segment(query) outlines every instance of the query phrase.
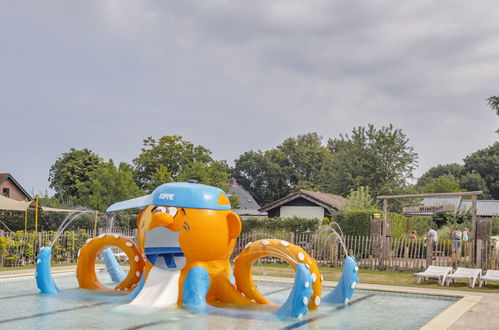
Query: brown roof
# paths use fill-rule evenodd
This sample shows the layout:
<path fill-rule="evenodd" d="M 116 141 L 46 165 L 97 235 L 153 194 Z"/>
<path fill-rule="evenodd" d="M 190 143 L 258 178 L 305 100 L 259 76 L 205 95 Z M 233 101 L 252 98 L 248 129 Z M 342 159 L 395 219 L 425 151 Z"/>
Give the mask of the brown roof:
<path fill-rule="evenodd" d="M 9 179 L 13 182 L 26 197 L 30 200 L 34 199 L 29 195 L 29 194 L 14 178 L 10 173 L 0 173 L 0 184 L 6 180 Z"/>
<path fill-rule="evenodd" d="M 269 210 L 284 204 L 297 198 L 303 198 L 315 203 L 323 207 L 330 209 L 342 210 L 347 200 L 343 197 L 338 195 L 304 190 L 300 190 L 300 191 L 290 194 L 282 198 L 271 203 L 266 205 L 259 209 L 260 212 L 266 212 Z"/>

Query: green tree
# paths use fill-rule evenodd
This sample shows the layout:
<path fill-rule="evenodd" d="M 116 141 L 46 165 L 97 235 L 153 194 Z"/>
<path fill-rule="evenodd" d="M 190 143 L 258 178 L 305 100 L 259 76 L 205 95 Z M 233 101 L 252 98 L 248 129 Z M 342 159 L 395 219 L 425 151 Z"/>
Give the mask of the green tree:
<path fill-rule="evenodd" d="M 483 179 L 492 198 L 499 199 L 499 142 L 497 142 L 486 148 L 477 151 L 464 158 L 464 168 L 463 173 L 478 173 Z"/>
<path fill-rule="evenodd" d="M 331 159 L 332 155 L 326 147 L 322 145 L 322 137 L 315 133 L 302 134 L 295 137 L 286 139 L 282 144 L 276 147 L 276 152 L 270 153 L 271 158 L 285 170 L 289 171 L 289 180 L 292 186 L 299 183 L 303 186 L 315 186 L 319 184 L 319 178 L 321 169 L 326 162 Z"/>
<path fill-rule="evenodd" d="M 125 200 L 144 195 L 144 192 L 138 188 L 133 178 L 133 171 L 130 165 L 121 162 L 117 168 L 111 159 L 109 162 L 102 163 L 90 176 L 88 181 L 78 183 L 76 187 L 78 192 L 72 200 L 75 204 L 86 206 L 96 210 L 104 211 L 110 205 L 116 202 Z"/>
<path fill-rule="evenodd" d="M 99 167 L 102 162 L 102 158 L 88 149 L 79 150 L 71 148 L 69 152 L 62 154 L 51 167 L 49 171 L 49 177 L 50 187 L 54 189 L 55 193 L 55 197 L 61 200 L 68 200 L 72 198 L 79 198 L 78 193 L 77 185 L 83 183 L 88 182 L 92 173 Z"/>
<path fill-rule="evenodd" d="M 499 95 L 495 95 L 497 96 L 492 96 L 487 99 L 488 104 L 491 108 L 492 110 L 496 112 L 497 115 L 499 115 Z M 499 129 L 495 132 L 499 134 Z"/>
<path fill-rule="evenodd" d="M 210 150 L 202 146 L 196 146 L 190 142 L 183 140 L 181 136 L 174 135 L 172 136 L 164 136 L 157 140 L 149 137 L 143 141 L 144 145 L 139 156 L 133 160 L 134 167 L 134 177 L 139 187 L 147 191 L 151 191 L 159 185 L 166 182 L 177 181 L 182 170 L 190 166 L 194 163 L 198 163 L 208 165 L 213 161 Z"/>
<path fill-rule="evenodd" d="M 230 176 L 230 168 L 226 161 L 216 161 L 212 160 L 207 163 L 198 162 L 194 162 L 191 164 L 182 168 L 178 176 L 178 181 L 187 181 L 191 179 L 196 180 L 201 183 L 209 185 L 218 187 L 224 191 L 228 191 L 228 184 Z"/>
<path fill-rule="evenodd" d="M 452 164 L 439 165 L 431 168 L 418 179 L 418 185 L 422 186 L 428 183 L 430 183 L 435 179 L 443 175 L 447 176 L 451 176 L 455 178 L 455 179 L 459 179 L 463 170 L 463 165 L 456 163 L 450 163 Z"/>
<path fill-rule="evenodd" d="M 499 115 L 499 95 L 495 95 L 497 96 L 492 96 L 487 99 L 488 103 L 492 110 L 496 112 L 497 115 Z"/>
<path fill-rule="evenodd" d="M 361 186 L 356 190 L 351 191 L 347 198 L 346 204 L 343 210 L 345 212 L 356 210 L 371 210 L 376 208 L 373 202 L 373 199 L 369 191 L 369 187 L 365 187 Z"/>
<path fill-rule="evenodd" d="M 249 151 L 242 154 L 239 158 L 235 160 L 235 165 L 233 171 L 233 175 L 241 186 L 245 188 L 255 199 L 261 205 L 265 205 L 286 195 L 291 192 L 292 186 L 289 177 L 289 170 L 282 168 L 278 163 L 274 161 L 281 151 L 274 151 L 265 152 L 259 151 Z"/>
<path fill-rule="evenodd" d="M 485 181 L 480 175 L 479 173 L 467 173 L 461 177 L 459 181 L 459 184 L 460 188 L 466 191 L 483 191 L 484 193 L 483 195 L 478 197 L 485 198 L 489 197 L 488 196 L 488 190 L 487 185 Z"/>
<path fill-rule="evenodd" d="M 330 139 L 327 144 L 334 157 L 330 163 L 326 163 L 323 172 L 322 177 L 328 176 L 329 180 L 325 181 L 323 190 L 345 196 L 351 191 L 363 186 L 369 186 L 374 196 L 390 193 L 405 186 L 417 164 L 417 155 L 414 151 L 413 147 L 408 145 L 409 141 L 406 136 L 400 129 L 396 129 L 391 125 L 377 129 L 371 124 L 366 127 L 353 128 L 351 136 L 341 134 L 339 139 Z"/>
<path fill-rule="evenodd" d="M 421 193 L 439 193 L 454 192 L 458 192 L 462 191 L 460 187 L 458 179 L 455 178 L 451 175 L 444 175 L 437 178 L 433 178 L 426 180 L 426 184 L 419 187 Z"/>

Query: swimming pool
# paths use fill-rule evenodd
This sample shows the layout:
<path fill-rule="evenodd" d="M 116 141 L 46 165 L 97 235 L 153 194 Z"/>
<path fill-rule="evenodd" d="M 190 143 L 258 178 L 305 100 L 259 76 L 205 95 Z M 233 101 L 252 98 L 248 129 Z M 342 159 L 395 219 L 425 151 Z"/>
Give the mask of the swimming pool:
<path fill-rule="evenodd" d="M 34 279 L 30 278 L 21 280 L 0 282 L 0 328 L 19 329 L 159 329 L 308 329 L 418 329 L 458 300 L 459 298 L 358 290 L 349 305 L 323 305 L 317 310 L 310 313 L 299 320 L 281 321 L 268 312 L 249 310 L 240 310 L 210 307 L 209 314 L 195 314 L 184 309 L 172 308 L 140 314 L 120 311 L 122 305 L 129 301 L 124 297 L 116 295 L 110 296 L 93 295 L 88 291 L 80 290 L 74 274 L 65 274 L 54 277 L 55 282 L 64 293 L 56 296 L 43 296 L 38 294 Z M 261 292 L 274 302 L 281 304 L 285 301 L 291 289 L 291 284 L 259 282 L 257 284 Z M 103 283 L 112 283 L 107 273 L 100 273 L 99 277 Z M 329 292 L 330 288 L 325 288 L 324 292 Z"/>

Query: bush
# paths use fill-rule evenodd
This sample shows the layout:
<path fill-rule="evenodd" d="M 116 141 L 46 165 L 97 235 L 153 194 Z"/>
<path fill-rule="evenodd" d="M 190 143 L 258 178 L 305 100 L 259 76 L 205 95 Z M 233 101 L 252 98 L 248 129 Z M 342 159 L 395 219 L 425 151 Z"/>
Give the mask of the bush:
<path fill-rule="evenodd" d="M 289 218 L 283 218 L 278 217 L 274 218 L 250 218 L 242 221 L 242 232 L 247 233 L 260 231 L 261 232 L 271 232 L 284 231 L 299 234 L 315 232 L 319 228 L 321 221 L 320 219 L 311 219 L 295 217 Z"/>
<path fill-rule="evenodd" d="M 499 217 L 496 216 L 491 219 L 492 231 L 492 235 L 494 236 L 499 235 Z"/>
<path fill-rule="evenodd" d="M 338 217 L 338 221 L 337 221 L 345 235 L 360 236 L 370 236 L 370 223 L 373 213 L 383 213 L 379 210 L 351 210 L 342 212 Z M 389 212 L 388 215 L 388 220 L 391 226 L 391 233 L 392 237 L 400 237 L 405 236 L 408 230 L 408 221 L 406 217 L 400 214 Z"/>
<path fill-rule="evenodd" d="M 126 212 L 118 212 L 113 214 L 99 213 L 98 227 L 100 228 L 109 226 L 112 215 L 113 219 L 113 228 L 130 229 L 136 228 L 136 219 L 137 215 Z M 56 231 L 64 220 L 68 215 L 68 213 L 56 212 L 47 212 L 39 211 L 38 226 L 38 231 Z M 20 211 L 0 211 L 0 220 L 12 231 L 24 230 L 24 212 Z M 93 212 L 80 215 L 65 229 L 67 230 L 72 230 L 83 229 L 90 230 L 94 228 L 95 214 Z M 35 212 L 31 208 L 28 212 L 27 230 L 30 231 L 35 229 Z M 0 221 L 0 229 L 7 230 L 6 228 L 2 228 L 3 226 Z"/>
<path fill-rule="evenodd" d="M 427 235 L 426 229 L 427 227 L 436 228 L 436 226 L 434 222 L 433 221 L 431 216 L 415 216 L 413 217 L 409 217 L 407 218 L 408 222 L 408 228 L 407 232 L 412 232 L 410 231 L 415 230 L 417 232 L 417 236 L 420 237 L 426 237 Z"/>
<path fill-rule="evenodd" d="M 381 211 L 375 210 L 349 210 L 351 211 L 346 211 L 339 214 L 337 222 L 340 226 L 342 230 L 345 235 L 360 236 L 366 236 L 370 235 L 370 222 L 372 218 L 372 213 L 378 213 Z"/>
<path fill-rule="evenodd" d="M 462 213 L 446 212 L 437 212 L 432 215 L 432 219 L 435 225 L 439 228 L 445 225 L 452 224 L 456 224 L 454 223 L 460 224 L 469 221 L 471 221 L 471 212 Z"/>
<path fill-rule="evenodd" d="M 396 238 L 405 237 L 408 231 L 408 219 L 403 215 L 397 213 L 393 213 L 389 212 L 388 215 L 388 220 L 391 226 L 391 236 Z"/>

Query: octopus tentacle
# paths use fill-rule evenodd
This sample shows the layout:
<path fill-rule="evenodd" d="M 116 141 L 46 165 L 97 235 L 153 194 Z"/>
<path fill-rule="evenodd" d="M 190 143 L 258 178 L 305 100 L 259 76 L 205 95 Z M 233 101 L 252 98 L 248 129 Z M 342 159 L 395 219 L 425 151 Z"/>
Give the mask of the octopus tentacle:
<path fill-rule="evenodd" d="M 262 295 L 252 280 L 251 269 L 253 263 L 260 258 L 268 256 L 276 257 L 285 261 L 294 268 L 301 263 L 305 265 L 310 271 L 312 294 L 307 305 L 309 309 L 315 309 L 319 307 L 322 290 L 322 279 L 315 260 L 308 255 L 301 247 L 279 239 L 262 239 L 248 244 L 236 258 L 233 270 L 237 288 L 249 298 L 261 304 L 270 304 L 271 302 Z"/>
<path fill-rule="evenodd" d="M 130 269 L 128 274 L 124 280 L 117 285 L 114 289 L 120 291 L 129 291 L 134 289 L 139 282 L 145 267 L 145 259 L 139 247 L 130 239 L 122 235 L 116 234 L 103 234 L 96 237 L 90 238 L 78 252 L 77 273 L 78 282 L 81 288 L 95 290 L 99 289 L 103 290 L 107 288 L 102 285 L 97 278 L 95 270 L 95 262 L 98 254 L 107 247 L 114 246 L 119 247 L 127 256 L 130 262 Z"/>

